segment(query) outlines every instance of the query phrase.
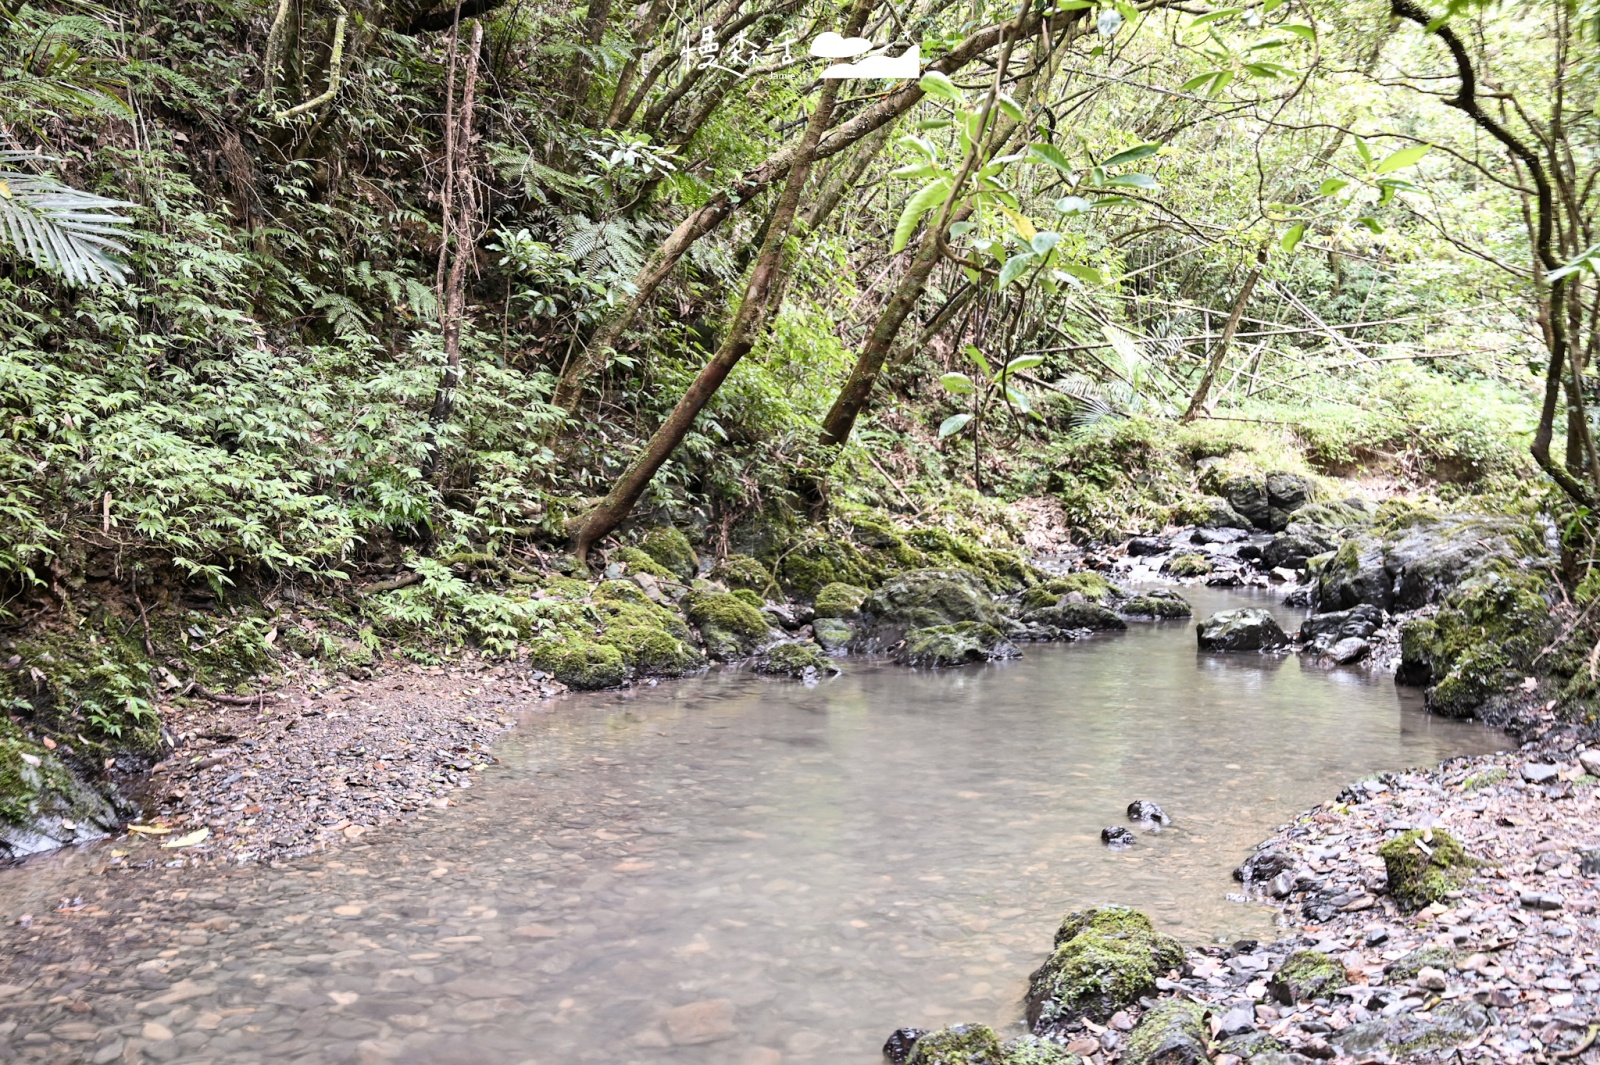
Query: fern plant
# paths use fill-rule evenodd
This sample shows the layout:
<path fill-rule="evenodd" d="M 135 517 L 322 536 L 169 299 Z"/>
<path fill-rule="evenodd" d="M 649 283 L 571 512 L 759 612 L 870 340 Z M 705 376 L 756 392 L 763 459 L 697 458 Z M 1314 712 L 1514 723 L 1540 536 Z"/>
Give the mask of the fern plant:
<path fill-rule="evenodd" d="M 128 249 L 117 239 L 132 219 L 116 212 L 129 204 L 71 188 L 52 177 L 20 169 L 21 164 L 42 161 L 47 157 L 15 150 L 0 150 L 0 240 L 42 269 L 61 275 L 70 283 L 85 285 L 105 281 L 125 285 L 128 267 L 120 258 Z"/>

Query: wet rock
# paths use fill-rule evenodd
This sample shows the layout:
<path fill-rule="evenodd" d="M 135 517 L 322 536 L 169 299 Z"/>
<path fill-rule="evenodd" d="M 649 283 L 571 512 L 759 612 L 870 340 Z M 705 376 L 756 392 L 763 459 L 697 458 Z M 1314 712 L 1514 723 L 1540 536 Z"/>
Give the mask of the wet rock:
<path fill-rule="evenodd" d="M 1338 641 L 1328 650 L 1328 658 L 1334 662 L 1343 665 L 1356 663 L 1364 659 L 1370 654 L 1371 646 L 1367 640 L 1355 637 L 1350 637 Z"/>
<path fill-rule="evenodd" d="M 1410 830 L 1380 845 L 1378 852 L 1386 866 L 1389 892 L 1404 908 L 1417 909 L 1441 900 L 1450 892 L 1460 889 L 1469 877 L 1475 863 L 1453 836 L 1441 830 Z"/>
<path fill-rule="evenodd" d="M 1293 856 L 1285 852 L 1273 849 L 1264 849 L 1253 854 L 1240 866 L 1233 871 L 1234 879 L 1244 883 L 1256 883 L 1268 881 L 1284 873 L 1292 871 L 1295 864 Z"/>
<path fill-rule="evenodd" d="M 1081 602 L 1069 602 L 1064 600 L 1058 604 L 1027 611 L 1018 619 L 1025 625 L 1044 630 L 1051 634 L 1058 636 L 1076 632 L 1118 630 L 1126 629 L 1127 623 L 1114 611 L 1097 603 Z"/>
<path fill-rule="evenodd" d="M 1300 570 L 1305 568 L 1308 559 L 1329 550 L 1331 545 L 1321 539 L 1303 535 L 1284 533 L 1276 537 L 1260 551 L 1261 568 L 1269 570 L 1280 568 Z"/>
<path fill-rule="evenodd" d="M 1271 529 L 1272 509 L 1264 479 L 1246 474 L 1238 474 L 1221 481 L 1220 494 L 1236 512 L 1246 518 L 1256 528 Z"/>
<path fill-rule="evenodd" d="M 1320 568 L 1317 574 L 1315 599 L 1320 609 L 1332 611 L 1346 610 L 1364 604 L 1387 611 L 1395 602 L 1393 578 L 1386 568 L 1383 543 L 1375 537 L 1360 537 L 1346 541 Z"/>
<path fill-rule="evenodd" d="M 1131 598 L 1119 605 L 1118 612 L 1125 617 L 1165 619 L 1187 618 L 1193 615 L 1193 608 L 1186 600 L 1174 593 L 1163 590 Z"/>
<path fill-rule="evenodd" d="M 1103 829 L 1100 835 L 1104 844 L 1115 849 L 1121 849 L 1133 845 L 1136 841 L 1136 837 L 1127 829 L 1121 826 L 1111 826 Z"/>
<path fill-rule="evenodd" d="M 1160 572 L 1179 578 L 1203 576 L 1212 572 L 1213 564 L 1209 557 L 1200 553 L 1187 553 L 1175 555 L 1166 560 L 1160 568 Z"/>
<path fill-rule="evenodd" d="M 667 1011 L 662 1018 L 663 1025 L 673 1044 L 679 1046 L 701 1045 L 732 1038 L 736 1033 L 734 1022 L 735 1010 L 733 1002 L 727 999 L 713 999 L 696 1002 Z"/>
<path fill-rule="evenodd" d="M 1007 1041 L 1002 1046 L 1002 1065 L 1082 1065 L 1082 1059 L 1058 1043 L 1032 1035 L 1024 1035 Z"/>
<path fill-rule="evenodd" d="M 993 1029 L 986 1025 L 958 1024 L 953 1026 L 924 1034 L 916 1040 L 907 1061 L 907 1065 L 1003 1065 L 1000 1040 Z"/>
<path fill-rule="evenodd" d="M 1424 969 L 1431 968 L 1442 970 L 1447 970 L 1453 967 L 1459 957 L 1456 952 L 1446 947 L 1431 945 L 1418 948 L 1410 951 L 1385 967 L 1385 973 L 1391 982 L 1400 983 L 1416 980 Z"/>
<path fill-rule="evenodd" d="M 1148 917 L 1129 908 L 1110 906 L 1069 914 L 1057 931 L 1053 953 L 1031 977 L 1027 997 L 1027 1019 L 1035 1033 L 1083 1016 L 1102 1022 L 1155 990 L 1155 981 L 1184 962 L 1184 949 L 1175 939 L 1155 931 Z"/>
<path fill-rule="evenodd" d="M 927 1033 L 927 1030 L 914 1027 L 903 1027 L 891 1033 L 882 1048 L 883 1056 L 894 1065 L 904 1065 L 910 1055 L 917 1040 Z"/>
<path fill-rule="evenodd" d="M 1283 471 L 1271 471 L 1266 474 L 1264 481 L 1268 504 L 1268 521 L 1266 527 L 1276 531 L 1283 530 L 1296 512 L 1305 506 L 1314 496 L 1314 486 L 1308 478 Z"/>
<path fill-rule="evenodd" d="M 698 627 L 708 655 L 717 660 L 730 661 L 750 656 L 772 633 L 759 609 L 740 597 L 751 593 L 741 592 L 734 593 L 694 591 L 684 599 L 686 616 Z"/>
<path fill-rule="evenodd" d="M 821 674 L 837 674 L 841 668 L 815 643 L 798 641 L 778 644 L 769 648 L 757 658 L 754 669 L 758 672 L 773 675 L 783 675 L 795 677 L 814 676 Z"/>
<path fill-rule="evenodd" d="M 902 664 L 917 667 L 950 667 L 996 659 L 1017 657 L 1019 653 L 999 629 L 979 622 L 964 622 L 955 624 L 913 629 L 906 634 L 904 642 L 895 652 L 895 660 Z"/>
<path fill-rule="evenodd" d="M 1145 800 L 1134 800 L 1127 808 L 1126 813 L 1129 819 L 1134 821 L 1155 823 L 1161 825 L 1170 825 L 1172 820 L 1160 806 L 1153 802 Z"/>
<path fill-rule="evenodd" d="M 833 582 L 820 589 L 815 598 L 815 616 L 821 618 L 838 618 L 849 619 L 855 617 L 861 605 L 870 594 L 866 589 L 840 582 Z"/>
<path fill-rule="evenodd" d="M 1275 999 L 1287 1005 L 1308 1001 L 1325 995 L 1346 982 L 1345 970 L 1339 962 L 1325 954 L 1309 950 L 1299 950 L 1287 957 L 1269 982 L 1268 989 Z"/>
<path fill-rule="evenodd" d="M 1180 999 L 1163 999 L 1145 1014 L 1129 1036 L 1127 1047 L 1121 1059 L 1122 1065 L 1206 1065 L 1212 1060 L 1207 1052 L 1204 1025 L 1205 1009 L 1201 1004 Z"/>
<path fill-rule="evenodd" d="M 813 637 L 822 648 L 830 652 L 845 649 L 854 638 L 857 631 L 857 626 L 843 619 L 819 617 L 812 622 Z"/>
<path fill-rule="evenodd" d="M 89 842 L 117 830 L 121 822 L 118 810 L 107 797 L 72 772 L 53 752 L 24 738 L 20 731 L 0 717 L 0 858 L 19 857 L 55 849 L 66 844 Z"/>
<path fill-rule="evenodd" d="M 1423 1053 L 1447 1050 L 1468 1041 L 1489 1025 L 1488 1012 L 1478 1003 L 1459 1000 L 1442 1003 L 1426 1013 L 1403 1013 L 1391 1018 L 1376 1019 L 1356 1024 L 1331 1036 L 1329 1040 L 1342 1053 L 1358 1059 L 1365 1059 L 1381 1054 L 1404 1059 Z"/>
<path fill-rule="evenodd" d="M 1362 604 L 1346 610 L 1333 611 L 1312 615 L 1304 620 L 1299 631 L 1303 642 L 1321 647 L 1330 646 L 1340 640 L 1351 638 L 1369 639 L 1383 623 L 1384 615 L 1382 610 L 1369 604 Z"/>
<path fill-rule="evenodd" d="M 1140 557 L 1164 554 L 1171 549 L 1171 543 L 1166 540 L 1156 538 L 1136 537 L 1127 543 L 1126 550 L 1128 555 L 1132 557 Z"/>
<path fill-rule="evenodd" d="M 861 603 L 859 610 L 863 620 L 854 645 L 863 651 L 884 651 L 900 643 L 911 630 L 975 623 L 1003 632 L 1005 620 L 990 597 L 987 586 L 978 576 L 963 570 L 922 569 L 906 572 L 888 580 Z"/>
<path fill-rule="evenodd" d="M 1204 651 L 1249 651 L 1270 650 L 1288 646 L 1288 638 L 1268 611 L 1256 608 L 1242 608 L 1217 613 L 1201 622 L 1197 628 L 1198 647 Z"/>

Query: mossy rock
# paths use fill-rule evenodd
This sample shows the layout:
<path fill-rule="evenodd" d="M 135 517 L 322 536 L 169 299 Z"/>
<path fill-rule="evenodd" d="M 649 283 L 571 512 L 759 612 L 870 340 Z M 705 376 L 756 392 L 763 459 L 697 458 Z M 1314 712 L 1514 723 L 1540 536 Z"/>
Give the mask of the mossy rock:
<path fill-rule="evenodd" d="M 1331 994 L 1333 990 L 1348 984 L 1348 978 L 1342 963 L 1318 951 L 1302 950 L 1289 954 L 1269 982 L 1269 989 L 1275 998 L 1287 1005 L 1308 1001 Z"/>
<path fill-rule="evenodd" d="M 1048 579 L 1023 591 L 1020 601 L 1024 609 L 1036 609 L 1057 604 L 1063 596 L 1076 594 L 1086 601 L 1106 605 L 1128 597 L 1128 593 L 1099 574 L 1086 571 Z"/>
<path fill-rule="evenodd" d="M 978 576 L 993 594 L 1002 594 L 1018 592 L 1044 580 L 1046 576 L 1018 552 L 988 547 L 940 528 L 923 528 L 912 531 L 907 538 L 911 546 L 922 552 L 929 568 L 964 569 Z"/>
<path fill-rule="evenodd" d="M 1155 979 L 1184 962 L 1185 952 L 1176 939 L 1156 931 L 1146 915 L 1125 907 L 1109 906 L 1067 915 L 1057 933 L 1055 950 L 1041 968 L 1031 975 L 1027 999 L 1028 1022 L 1035 1029 L 1083 1017 L 1103 1022 L 1118 1010 L 1155 991 Z"/>
<path fill-rule="evenodd" d="M 1488 1027 L 1491 1019 L 1487 1010 L 1478 1003 L 1463 999 L 1441 1003 L 1429 1011 L 1403 1013 L 1391 1018 L 1378 1018 L 1352 1025 L 1329 1037 L 1342 1055 L 1359 1060 L 1375 1059 L 1405 1061 L 1416 1060 L 1423 1055 L 1439 1055 L 1472 1039 Z"/>
<path fill-rule="evenodd" d="M 76 842 L 88 842 L 116 829 L 119 823 L 118 813 L 106 797 L 76 777 L 54 752 L 27 738 L 17 726 L 0 716 L 0 858 L 20 857 Z"/>
<path fill-rule="evenodd" d="M 961 622 L 956 624 L 918 628 L 909 631 L 894 657 L 901 664 L 920 667 L 951 667 L 1001 658 L 1015 657 L 1017 653 L 1001 631 L 992 626 L 977 622 Z"/>
<path fill-rule="evenodd" d="M 699 630 L 708 655 L 718 660 L 729 661 L 750 656 L 769 636 L 768 625 L 758 609 L 733 593 L 709 593 L 696 591 L 689 594 L 684 601 L 685 612 Z"/>
<path fill-rule="evenodd" d="M 1002 1046 L 1001 1065 L 1082 1065 L 1083 1058 L 1069 1052 L 1061 1044 L 1033 1035 L 1024 1035 L 1007 1041 Z"/>
<path fill-rule="evenodd" d="M 822 674 L 836 674 L 840 672 L 838 665 L 817 645 L 810 642 L 798 641 L 777 644 L 767 649 L 757 660 L 754 668 L 759 673 L 797 677 Z"/>
<path fill-rule="evenodd" d="M 839 618 L 818 617 L 812 624 L 813 635 L 818 644 L 828 651 L 844 650 L 856 636 L 857 626 L 849 621 Z"/>
<path fill-rule="evenodd" d="M 1004 1065 L 1002 1047 L 997 1034 L 991 1027 L 984 1025 L 960 1024 L 926 1033 L 918 1038 L 905 1065 Z"/>
<path fill-rule="evenodd" d="M 584 599 L 590 594 L 592 587 L 588 582 L 567 576 L 552 576 L 545 581 L 543 587 L 543 597 L 569 601 Z"/>
<path fill-rule="evenodd" d="M 777 591 L 777 583 L 770 570 L 758 560 L 748 555 L 738 554 L 729 554 L 712 569 L 712 576 L 734 590 L 744 589 L 764 596 Z"/>
<path fill-rule="evenodd" d="M 659 578 L 676 579 L 676 575 L 640 548 L 629 546 L 624 546 L 610 553 L 609 561 L 623 563 L 629 573 L 643 573 Z"/>
<path fill-rule="evenodd" d="M 748 589 L 740 588 L 732 590 L 729 594 L 758 610 L 766 605 L 765 600 L 757 593 Z"/>
<path fill-rule="evenodd" d="M 1385 970 L 1387 980 L 1391 983 L 1408 982 L 1414 980 L 1426 966 L 1445 971 L 1452 969 L 1461 957 L 1456 951 L 1440 946 L 1425 946 L 1413 950 L 1391 963 Z"/>
<path fill-rule="evenodd" d="M 647 531 L 639 542 L 639 549 L 679 580 L 687 581 L 694 577 L 698 569 L 698 559 L 685 534 L 680 530 L 669 527 L 656 527 Z"/>
<path fill-rule="evenodd" d="M 852 618 L 856 615 L 862 603 L 870 593 L 866 588 L 840 582 L 832 582 L 818 591 L 814 604 L 815 616 L 821 618 Z"/>
<path fill-rule="evenodd" d="M 1025 624 L 1045 629 L 1058 636 L 1077 631 L 1119 631 L 1127 628 L 1126 621 L 1113 610 L 1093 602 L 1073 602 L 1063 601 L 1056 605 L 1044 607 L 1026 612 L 1019 619 Z"/>
<path fill-rule="evenodd" d="M 620 650 L 608 644 L 579 638 L 550 637 L 533 642 L 529 649 L 529 660 L 531 664 L 555 677 L 558 681 L 575 690 L 595 690 L 620 686 L 627 678 L 627 666 Z"/>
<path fill-rule="evenodd" d="M 1227 500 L 1217 496 L 1187 497 L 1173 509 L 1172 516 L 1174 523 L 1181 525 L 1191 525 L 1204 528 L 1232 528 L 1251 529 L 1252 525 L 1249 519 L 1238 513 Z"/>
<path fill-rule="evenodd" d="M 604 642 L 620 652 L 626 665 L 641 675 L 679 676 L 702 668 L 705 663 L 700 651 L 685 638 L 659 627 L 631 625 L 607 626 Z"/>
<path fill-rule="evenodd" d="M 1130 1033 L 1121 1060 L 1121 1065 L 1207 1065 L 1211 1060 L 1206 1045 L 1205 1019 L 1206 1009 L 1202 1004 L 1184 999 L 1165 998 L 1160 1001 L 1144 1015 Z"/>
<path fill-rule="evenodd" d="M 1385 842 L 1377 850 L 1387 869 L 1389 893 L 1404 907 L 1414 910 L 1441 900 L 1450 892 L 1462 889 L 1470 878 L 1471 872 L 1478 864 L 1452 835 L 1442 830 L 1431 830 L 1431 840 L 1424 840 L 1426 830 L 1410 830 Z"/>
<path fill-rule="evenodd" d="M 1119 604 L 1117 609 L 1124 617 L 1160 619 L 1176 619 L 1192 617 L 1193 608 L 1187 601 L 1174 594 L 1168 595 L 1147 595 L 1137 596 Z"/>
<path fill-rule="evenodd" d="M 1265 1055 L 1288 1055 L 1291 1051 L 1288 1045 L 1264 1031 L 1255 1030 L 1223 1038 L 1215 1042 L 1213 1049 L 1219 1054 L 1231 1054 L 1248 1062 L 1261 1056 L 1261 1065 L 1267 1065 L 1275 1060 Z M 1290 1057 L 1283 1065 L 1300 1064 Z"/>
<path fill-rule="evenodd" d="M 1003 629 L 1005 621 L 981 579 L 969 572 L 957 569 L 909 571 L 889 579 L 862 603 L 863 631 L 860 640 L 864 650 L 883 650 L 898 644 L 910 630 L 974 622 L 996 629 Z"/>
<path fill-rule="evenodd" d="M 1211 561 L 1206 555 L 1199 553 L 1185 553 L 1170 557 L 1161 567 L 1161 571 L 1175 577 L 1186 578 L 1203 576 L 1212 572 L 1213 566 Z"/>
<path fill-rule="evenodd" d="M 780 583 L 798 598 L 811 599 L 828 585 L 836 582 L 865 586 L 876 584 L 884 571 L 871 562 L 856 545 L 844 540 L 819 540 L 806 543 L 788 552 L 779 563 Z"/>

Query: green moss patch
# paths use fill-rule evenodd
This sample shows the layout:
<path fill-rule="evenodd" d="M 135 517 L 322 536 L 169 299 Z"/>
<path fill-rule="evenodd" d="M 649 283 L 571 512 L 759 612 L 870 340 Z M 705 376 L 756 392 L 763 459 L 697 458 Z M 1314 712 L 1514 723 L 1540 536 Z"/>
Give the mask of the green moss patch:
<path fill-rule="evenodd" d="M 918 1038 L 907 1061 L 907 1065 L 1003 1065 L 1000 1040 L 993 1029 L 984 1025 L 957 1025 L 927 1033 Z"/>
<path fill-rule="evenodd" d="M 1205 555 L 1198 553 L 1186 553 L 1173 556 L 1162 566 L 1162 571 L 1174 577 L 1185 578 L 1204 576 L 1213 571 L 1212 561 Z"/>
<path fill-rule="evenodd" d="M 639 549 L 680 580 L 686 581 L 694 577 L 698 568 L 698 559 L 685 534 L 678 529 L 667 527 L 657 527 L 647 531 L 639 541 Z"/>
<path fill-rule="evenodd" d="M 838 665 L 816 644 L 804 641 L 781 643 L 768 648 L 756 661 L 755 670 L 760 673 L 797 677 L 840 672 Z"/>
<path fill-rule="evenodd" d="M 1191 617 L 1194 609 L 1187 601 L 1175 595 L 1156 596 L 1152 594 L 1134 597 L 1118 605 L 1118 612 L 1126 618 L 1177 619 Z"/>
<path fill-rule="evenodd" d="M 815 615 L 820 618 L 850 618 L 855 616 L 862 603 L 870 593 L 864 588 L 840 582 L 834 582 L 823 587 L 817 594 L 815 602 Z"/>
<path fill-rule="evenodd" d="M 1450 595 L 1432 618 L 1410 620 L 1400 627 L 1401 655 L 1400 678 L 1410 684 L 1428 685 L 1428 709 L 1443 716 L 1467 717 L 1530 670 L 1551 632 L 1550 588 L 1547 579 L 1536 573 L 1520 571 L 1507 564 L 1494 565 L 1466 581 Z"/>
<path fill-rule="evenodd" d="M 1471 857 L 1454 837 L 1442 830 L 1411 830 L 1385 842 L 1377 850 L 1386 865 L 1390 894 L 1404 907 L 1414 910 L 1441 900 L 1450 892 L 1460 890 L 1470 878 L 1471 872 L 1479 863 Z"/>
<path fill-rule="evenodd" d="M 901 664 L 925 667 L 950 667 L 1016 655 L 1015 651 L 1000 630 L 980 622 L 962 622 L 955 624 L 917 628 L 909 631 L 895 657 Z"/>
<path fill-rule="evenodd" d="M 1036 1028 L 1081 1017 L 1104 1021 L 1113 1013 L 1154 992 L 1156 979 L 1184 962 L 1184 948 L 1174 938 L 1155 931 L 1148 917 L 1132 909 L 1112 906 L 1069 914 L 1057 934 L 1055 949 L 1043 966 L 1031 976 L 1027 1002 L 1029 1024 Z"/>
<path fill-rule="evenodd" d="M 708 655 L 719 660 L 728 661 L 749 656 L 769 635 L 768 625 L 758 609 L 732 593 L 695 591 L 684 599 L 685 612 L 699 630 Z"/>
<path fill-rule="evenodd" d="M 1327 955 L 1316 951 L 1302 950 L 1289 954 L 1269 983 L 1269 989 L 1280 1002 L 1289 1005 L 1322 997 L 1349 982 L 1343 965 Z"/>
<path fill-rule="evenodd" d="M 713 568 L 711 575 L 732 589 L 744 589 L 765 596 L 778 592 L 777 583 L 771 571 L 757 559 L 744 554 L 730 554 Z"/>
<path fill-rule="evenodd" d="M 648 553 L 637 547 L 625 546 L 613 551 L 610 556 L 610 561 L 622 563 L 626 566 L 629 573 L 643 573 L 659 578 L 676 579 L 676 574 L 660 563 Z"/>

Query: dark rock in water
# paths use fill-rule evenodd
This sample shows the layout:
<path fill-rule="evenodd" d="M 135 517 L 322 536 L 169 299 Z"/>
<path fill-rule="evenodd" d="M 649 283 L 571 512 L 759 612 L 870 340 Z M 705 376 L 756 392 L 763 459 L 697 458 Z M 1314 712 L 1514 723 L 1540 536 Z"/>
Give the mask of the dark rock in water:
<path fill-rule="evenodd" d="M 1469 1000 L 1457 999 L 1439 1005 L 1427 1012 L 1402 1013 L 1392 1018 L 1380 1018 L 1355 1024 L 1329 1037 L 1329 1041 L 1344 1055 L 1365 1060 L 1380 1055 L 1405 1060 L 1419 1053 L 1444 1051 L 1468 1041 L 1489 1026 L 1489 1012 L 1482 1006 Z"/>
<path fill-rule="evenodd" d="M 914 1027 L 904 1027 L 894 1031 L 888 1038 L 882 1049 L 883 1056 L 895 1065 L 905 1065 L 917 1040 L 926 1034 L 926 1030 Z"/>
<path fill-rule="evenodd" d="M 1002 1051 L 999 1038 L 993 1029 L 984 1025 L 959 1024 L 923 1034 L 916 1040 L 906 1061 L 908 1065 L 1002 1065 Z"/>
<path fill-rule="evenodd" d="M 1171 824 L 1171 819 L 1160 806 L 1153 802 L 1145 800 L 1134 800 L 1127 808 L 1126 814 L 1130 820 L 1152 822 L 1162 825 Z"/>
<path fill-rule="evenodd" d="M 1338 611 L 1365 604 L 1386 610 L 1395 604 L 1394 580 L 1386 568 L 1382 543 L 1375 538 L 1362 536 L 1345 542 L 1318 572 L 1316 601 L 1320 609 Z"/>
<path fill-rule="evenodd" d="M 1211 527 L 1210 526 L 1196 528 L 1190 538 L 1191 542 L 1197 544 L 1229 544 L 1248 539 L 1251 534 L 1247 528 L 1224 526 Z"/>
<path fill-rule="evenodd" d="M 1205 582 L 1208 587 L 1241 587 L 1245 581 L 1238 571 L 1230 571 L 1225 573 L 1212 575 Z"/>
<path fill-rule="evenodd" d="M 1204 1027 L 1205 1008 L 1199 1003 L 1177 999 L 1163 999 L 1145 1014 L 1129 1036 L 1127 1048 L 1121 1059 L 1122 1065 L 1206 1065 L 1212 1060 L 1206 1048 L 1206 1035 Z"/>
<path fill-rule="evenodd" d="M 1006 623 L 981 579 L 965 570 L 924 569 L 906 572 L 888 580 L 860 604 L 859 611 L 862 621 L 852 645 L 857 649 L 870 652 L 886 650 L 900 643 L 911 630 L 972 622 L 1003 631 Z"/>
<path fill-rule="evenodd" d="M 1133 845 L 1136 841 L 1136 837 L 1127 828 L 1120 826 L 1112 826 L 1102 829 L 1101 836 L 1102 842 L 1108 846 L 1115 848 L 1123 848 Z"/>
<path fill-rule="evenodd" d="M 1034 1033 L 1043 1034 L 1083 1017 L 1102 1022 L 1156 990 L 1156 980 L 1183 963 L 1186 951 L 1174 938 L 1155 931 L 1148 917 L 1126 907 L 1109 906 L 1068 914 L 1056 934 L 1054 949 L 1045 963 L 1031 975 L 1027 997 L 1027 1020 Z"/>
<path fill-rule="evenodd" d="M 1367 640 L 1356 637 L 1350 637 L 1338 641 L 1328 650 L 1328 657 L 1337 664 L 1344 665 L 1356 663 L 1364 659 L 1369 655 L 1371 648 Z"/>
<path fill-rule="evenodd" d="M 1276 537 L 1261 550 L 1262 567 L 1268 570 L 1281 567 L 1297 570 L 1304 569 L 1308 559 L 1328 550 L 1330 546 L 1325 541 L 1307 536 L 1285 533 Z"/>
<path fill-rule="evenodd" d="M 1289 954 L 1268 984 L 1268 989 L 1275 999 L 1287 1006 L 1325 996 L 1348 981 L 1342 964 L 1325 954 L 1309 950 L 1302 950 Z"/>
<path fill-rule="evenodd" d="M 1197 628 L 1199 648 L 1205 651 L 1252 651 L 1277 649 L 1286 646 L 1290 642 L 1269 611 L 1256 608 L 1242 608 L 1217 613 L 1201 622 Z"/>
<path fill-rule="evenodd" d="M 807 641 L 795 641 L 776 644 L 766 649 L 755 661 L 754 670 L 759 673 L 800 677 L 840 673 L 840 668 L 817 644 Z"/>
<path fill-rule="evenodd" d="M 947 667 L 998 659 L 1019 657 L 1019 653 L 1002 632 L 992 626 L 976 622 L 962 622 L 956 624 L 935 626 L 913 629 L 907 633 L 903 644 L 895 653 L 896 662 L 912 666 Z"/>
<path fill-rule="evenodd" d="M 1242 865 L 1234 870 L 1234 879 L 1246 883 L 1259 883 L 1269 881 L 1281 874 L 1290 871 L 1294 868 L 1294 861 L 1291 855 L 1276 850 L 1268 849 L 1253 853 Z"/>
<path fill-rule="evenodd" d="M 1293 590 L 1284 596 L 1283 603 L 1286 607 L 1304 608 L 1310 606 L 1314 587 L 1301 587 Z"/>
<path fill-rule="evenodd" d="M 1162 554 L 1171 549 L 1171 543 L 1163 539 L 1144 537 L 1136 537 L 1129 541 L 1126 548 L 1128 556 L 1139 557 L 1158 555 Z"/>
<path fill-rule="evenodd" d="M 1186 600 L 1174 593 L 1164 590 L 1158 590 L 1147 594 L 1134 597 L 1120 604 L 1118 608 L 1119 613 L 1125 617 L 1163 619 L 1186 618 L 1192 616 L 1193 608 Z"/>
<path fill-rule="evenodd" d="M 1054 605 L 1027 611 L 1018 619 L 1025 625 L 1042 630 L 1046 636 L 1057 637 L 1071 632 L 1113 630 L 1126 630 L 1127 624 L 1117 613 L 1096 603 L 1067 601 L 1067 597 L 1063 596 L 1062 601 Z"/>
<path fill-rule="evenodd" d="M 1236 557 L 1246 561 L 1257 562 L 1263 557 L 1263 546 L 1256 543 L 1247 543 L 1241 545 L 1236 552 Z"/>
<path fill-rule="evenodd" d="M 1351 638 L 1369 639 L 1383 621 L 1384 615 L 1382 610 L 1369 604 L 1362 604 L 1346 610 L 1326 612 L 1313 615 L 1302 622 L 1300 634 L 1302 641 L 1330 646 L 1339 640 Z"/>

